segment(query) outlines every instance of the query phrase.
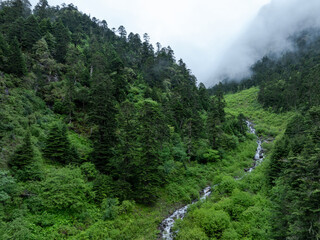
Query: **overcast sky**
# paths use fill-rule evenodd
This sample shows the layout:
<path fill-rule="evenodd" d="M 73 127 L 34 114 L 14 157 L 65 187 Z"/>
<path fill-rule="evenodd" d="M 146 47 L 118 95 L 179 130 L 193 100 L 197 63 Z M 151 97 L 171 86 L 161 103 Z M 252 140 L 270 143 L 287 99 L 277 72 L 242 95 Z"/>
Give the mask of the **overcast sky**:
<path fill-rule="evenodd" d="M 204 82 L 210 86 L 211 69 L 218 64 L 223 54 L 244 30 L 257 14 L 260 8 L 271 0 L 162 0 L 162 1 L 150 0 L 48 0 L 49 4 L 53 6 L 72 3 L 81 11 L 101 20 L 106 20 L 110 28 L 118 28 L 121 24 L 125 27 L 128 33 L 132 32 L 137 33 L 142 37 L 143 33 L 148 33 L 153 43 L 160 42 L 162 46 L 170 46 L 174 50 L 177 60 L 181 57 L 196 76 L 199 82 Z M 31 4 L 35 6 L 39 0 L 30 0 Z"/>

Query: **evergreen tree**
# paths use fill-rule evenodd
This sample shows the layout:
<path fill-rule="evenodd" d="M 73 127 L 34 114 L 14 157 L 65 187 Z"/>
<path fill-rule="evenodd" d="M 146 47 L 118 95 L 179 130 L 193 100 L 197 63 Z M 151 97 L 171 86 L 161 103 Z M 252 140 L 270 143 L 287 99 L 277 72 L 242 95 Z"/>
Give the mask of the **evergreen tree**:
<path fill-rule="evenodd" d="M 45 39 L 46 38 L 42 38 L 34 44 L 33 49 L 34 53 L 34 57 L 37 63 L 36 62 L 36 66 L 34 66 L 35 69 L 41 71 L 42 74 L 51 75 L 52 75 L 54 70 L 56 66 L 56 63 L 54 59 L 53 59 L 48 47 L 48 45 Z"/>
<path fill-rule="evenodd" d="M 219 127 L 221 123 L 220 118 L 219 109 L 217 105 L 216 100 L 215 98 L 212 98 L 210 102 L 208 113 L 207 126 L 208 135 L 210 143 L 211 143 L 212 149 L 217 149 L 218 147 L 217 139 L 220 132 L 220 128 Z"/>
<path fill-rule="evenodd" d="M 12 0 L 10 1 L 6 1 L 3 3 L 1 3 L 2 8 L 4 16 L 4 20 L 6 24 L 11 23 L 12 23 L 18 19 L 19 17 L 26 18 L 31 14 L 31 5 L 29 1 L 27 0 Z"/>
<path fill-rule="evenodd" d="M 54 56 L 55 56 L 56 49 L 55 48 L 56 44 L 56 40 L 54 36 L 50 33 L 49 32 L 45 34 L 44 39 L 46 40 L 48 47 L 49 50 L 51 55 Z"/>
<path fill-rule="evenodd" d="M 45 147 L 43 150 L 43 154 L 46 159 L 62 164 L 65 164 L 78 161 L 78 157 L 77 154 L 72 147 L 68 138 L 67 133 L 67 129 L 66 125 L 62 125 L 62 126 L 56 123 L 50 128 L 46 141 Z"/>
<path fill-rule="evenodd" d="M 38 22 L 34 15 L 32 15 L 26 19 L 24 29 L 24 33 L 23 37 L 22 44 L 23 49 L 30 50 L 31 50 L 34 44 L 41 38 L 41 34 Z"/>
<path fill-rule="evenodd" d="M 39 26 L 41 34 L 41 36 L 45 36 L 48 33 L 53 33 L 53 27 L 51 22 L 50 19 L 46 18 L 44 19 L 43 19 L 39 22 Z"/>
<path fill-rule="evenodd" d="M 161 111 L 159 104 L 151 100 L 146 100 L 139 103 L 141 108 L 138 116 L 139 126 L 137 134 L 137 141 L 139 142 L 141 150 L 140 156 L 134 164 L 134 174 L 133 191 L 135 194 L 135 199 L 140 202 L 145 203 L 153 203 L 157 197 L 157 187 L 161 186 L 164 182 L 163 172 L 159 171 L 159 167 L 163 165 L 163 160 L 160 156 L 160 152 L 163 147 L 164 142 L 168 141 L 169 134 L 169 130 L 165 123 L 164 117 Z"/>
<path fill-rule="evenodd" d="M 116 115 L 115 100 L 112 94 L 112 84 L 109 78 L 100 74 L 95 74 L 92 90 L 91 99 L 91 112 L 90 116 L 93 123 L 97 124 L 97 129 L 93 135 L 94 149 L 91 157 L 93 162 L 98 170 L 103 173 L 111 173 L 111 168 L 110 161 L 113 156 L 113 152 L 112 148 L 116 143 L 116 122 L 115 117 Z"/>
<path fill-rule="evenodd" d="M 70 44 L 66 57 L 66 63 L 68 67 L 68 71 L 66 75 L 66 95 L 64 100 L 68 110 L 68 114 L 69 118 L 68 121 L 71 122 L 72 120 L 75 108 L 74 102 L 76 91 L 76 85 L 87 80 L 83 78 L 85 78 L 85 73 L 86 69 L 84 65 L 83 58 L 82 54 L 81 54 L 77 48 L 71 45 Z"/>
<path fill-rule="evenodd" d="M 11 168 L 22 169 L 33 162 L 34 154 L 31 141 L 31 137 L 30 132 L 28 132 L 25 137 L 23 141 L 24 143 L 19 147 L 17 149 L 11 159 L 9 163 L 9 167 Z"/>
<path fill-rule="evenodd" d="M 11 4 L 12 4 L 12 8 L 14 12 L 14 16 L 17 18 L 21 16 L 25 17 L 24 18 L 28 17 L 31 13 L 31 5 L 29 1 L 27 0 L 13 0 Z"/>
<path fill-rule="evenodd" d="M 49 11 L 50 7 L 47 0 L 39 0 L 39 1 L 34 8 L 33 13 L 41 19 L 43 19 L 49 17 Z"/>
<path fill-rule="evenodd" d="M 208 92 L 204 84 L 202 83 L 200 83 L 199 86 L 199 99 L 201 102 L 202 108 L 207 111 L 209 107 L 210 99 L 209 93 Z"/>
<path fill-rule="evenodd" d="M 222 89 L 222 84 L 220 81 L 219 86 L 219 87 L 215 95 L 216 101 L 217 112 L 219 117 L 219 119 L 221 123 L 225 121 L 225 114 L 224 109 L 226 104 L 225 103 L 225 102 Z"/>
<path fill-rule="evenodd" d="M 20 48 L 18 40 L 15 38 L 12 43 L 10 47 L 10 50 L 8 58 L 8 71 L 18 76 L 23 76 L 26 72 L 26 67 L 25 60 L 23 56 L 22 52 Z"/>
<path fill-rule="evenodd" d="M 33 147 L 31 141 L 31 135 L 29 131 L 28 131 L 23 141 L 23 144 L 17 148 L 10 160 L 8 165 L 16 177 L 20 180 L 25 181 L 35 179 L 37 179 L 39 173 L 34 159 L 34 152 Z"/>
<path fill-rule="evenodd" d="M 15 21 L 11 24 L 10 24 L 8 29 L 7 34 L 9 40 L 12 41 L 16 38 L 20 44 L 23 40 L 23 38 L 25 34 L 24 25 L 26 20 L 21 17 L 17 18 L 19 19 L 15 19 Z"/>
<path fill-rule="evenodd" d="M 65 63 L 68 46 L 71 40 L 70 34 L 69 31 L 64 25 L 60 19 L 54 24 L 53 28 L 54 28 L 53 32 L 53 36 L 54 36 L 56 41 L 55 54 L 54 56 L 57 61 L 61 63 Z"/>
<path fill-rule="evenodd" d="M 0 33 L 0 70 L 3 71 L 8 71 L 8 63 L 9 47 L 6 40 L 5 40 L 4 36 Z"/>

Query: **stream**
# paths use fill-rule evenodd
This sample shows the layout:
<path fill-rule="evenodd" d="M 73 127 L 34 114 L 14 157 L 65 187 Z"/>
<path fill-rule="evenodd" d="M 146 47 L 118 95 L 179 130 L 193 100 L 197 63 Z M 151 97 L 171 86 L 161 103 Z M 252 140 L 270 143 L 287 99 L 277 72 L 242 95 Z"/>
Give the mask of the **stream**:
<path fill-rule="evenodd" d="M 173 240 L 173 237 L 174 233 L 172 230 L 172 228 L 175 222 L 175 220 L 184 218 L 190 205 L 194 204 L 199 200 L 197 199 L 191 203 L 182 207 L 174 212 L 174 213 L 162 221 L 160 225 L 161 235 L 162 239 L 169 240 Z M 263 161 L 264 156 L 262 146 L 262 141 L 256 134 L 256 131 L 252 122 L 248 121 L 246 121 L 247 126 L 250 133 L 255 134 L 257 137 L 257 144 L 258 144 L 255 155 L 253 161 L 254 159 L 252 166 L 249 168 L 245 168 L 244 171 L 248 173 L 252 172 L 255 168 L 257 166 Z M 214 187 L 209 186 L 204 189 L 203 189 L 201 193 L 200 200 L 203 200 L 210 196 L 211 192 L 212 191 Z M 240 180 L 244 177 L 239 177 L 241 178 L 237 178 L 235 179 Z"/>

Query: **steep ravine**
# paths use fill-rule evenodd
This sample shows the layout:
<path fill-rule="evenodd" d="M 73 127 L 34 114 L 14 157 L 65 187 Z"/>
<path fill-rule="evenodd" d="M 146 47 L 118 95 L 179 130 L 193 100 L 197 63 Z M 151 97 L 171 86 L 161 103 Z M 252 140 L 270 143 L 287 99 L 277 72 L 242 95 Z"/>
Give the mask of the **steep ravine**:
<path fill-rule="evenodd" d="M 190 205 L 191 205 L 197 202 L 199 200 L 194 200 L 192 203 L 178 209 L 171 215 L 162 221 L 159 228 L 160 228 L 161 232 L 161 238 L 167 240 L 173 240 L 174 231 L 173 233 L 172 228 L 173 227 L 176 220 L 179 219 L 183 219 L 185 216 Z M 248 121 L 246 121 L 248 128 L 249 132 L 256 135 L 257 136 L 257 144 L 258 144 L 254 158 L 253 165 L 249 168 L 243 170 L 248 173 L 252 172 L 255 168 L 257 166 L 262 162 L 264 157 L 263 152 L 262 145 L 262 141 L 256 134 L 256 131 L 252 122 Z M 201 195 L 200 200 L 203 200 L 210 196 L 211 193 L 214 188 L 209 186 L 204 189 L 203 190 Z M 237 178 L 237 180 L 242 180 L 242 176 L 241 178 Z"/>

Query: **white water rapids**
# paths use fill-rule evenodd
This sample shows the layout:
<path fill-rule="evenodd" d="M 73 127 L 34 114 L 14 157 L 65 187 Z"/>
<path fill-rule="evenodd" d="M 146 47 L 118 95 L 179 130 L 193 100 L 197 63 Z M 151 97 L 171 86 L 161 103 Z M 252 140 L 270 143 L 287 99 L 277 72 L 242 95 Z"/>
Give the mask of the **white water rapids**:
<path fill-rule="evenodd" d="M 161 225 L 160 223 L 161 235 L 162 239 L 169 240 L 173 240 L 174 234 L 175 233 L 171 230 L 174 224 L 177 219 L 183 219 L 186 214 L 189 207 L 191 205 L 197 202 L 199 200 L 195 200 L 190 204 L 186 205 L 183 207 L 177 210 L 171 215 L 162 221 Z M 245 172 L 252 172 L 252 171 L 255 167 L 261 163 L 264 157 L 263 154 L 263 150 L 261 145 L 262 143 L 261 139 L 257 138 L 257 144 L 258 144 L 254 158 L 254 161 L 252 167 L 245 169 L 244 168 Z M 209 186 L 203 190 L 201 195 L 200 200 L 203 200 L 210 196 L 212 188 Z M 249 132 L 256 135 L 256 131 L 252 122 L 248 121 L 246 121 L 247 126 L 249 130 Z M 237 180 L 242 180 L 242 176 L 241 178 L 237 178 Z"/>

